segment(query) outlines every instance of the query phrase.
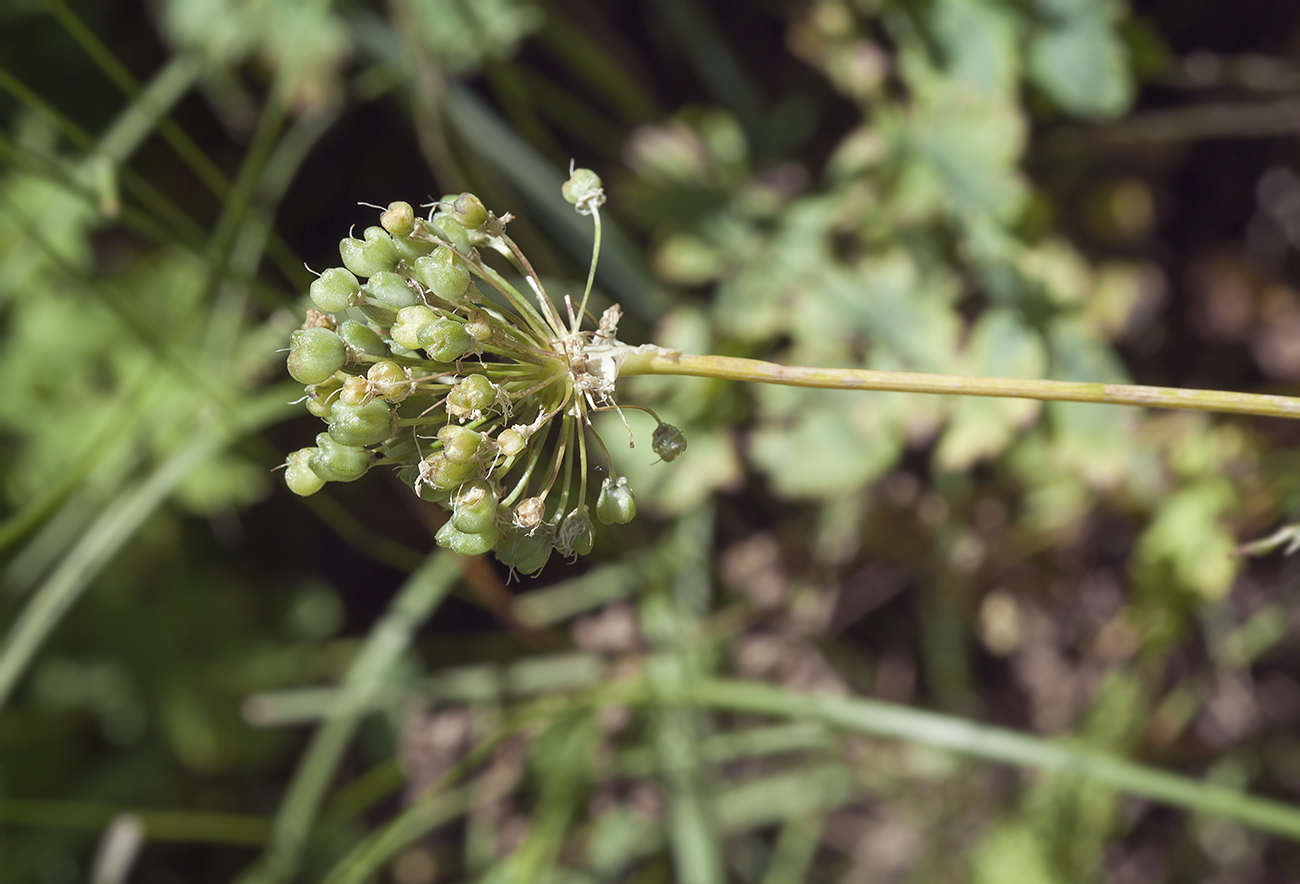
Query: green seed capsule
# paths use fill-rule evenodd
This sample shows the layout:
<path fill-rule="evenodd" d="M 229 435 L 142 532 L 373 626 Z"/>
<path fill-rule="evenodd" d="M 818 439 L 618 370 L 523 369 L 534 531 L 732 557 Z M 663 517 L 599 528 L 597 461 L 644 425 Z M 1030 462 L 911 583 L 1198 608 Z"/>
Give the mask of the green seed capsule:
<path fill-rule="evenodd" d="M 349 347 L 354 351 L 353 358 L 357 355 L 363 355 L 375 357 L 385 357 L 389 355 L 387 348 L 382 339 L 374 330 L 363 324 L 354 320 L 345 320 L 339 327 L 338 334 Z"/>
<path fill-rule="evenodd" d="M 447 459 L 456 463 L 468 463 L 474 460 L 482 443 L 482 435 L 471 429 L 453 424 L 446 424 L 439 430 L 437 437 L 443 444 L 443 452 Z"/>
<path fill-rule="evenodd" d="M 472 275 L 462 258 L 446 246 L 438 246 L 431 254 L 416 260 L 413 273 L 436 296 L 446 301 L 454 302 L 464 296 L 469 287 Z"/>
<path fill-rule="evenodd" d="M 438 319 L 438 314 L 431 308 L 425 305 L 416 305 L 401 309 L 389 331 L 390 337 L 399 345 L 412 351 L 421 349 L 424 345 L 420 332 L 426 325 L 430 325 Z"/>
<path fill-rule="evenodd" d="M 316 327 L 294 331 L 291 336 L 291 347 L 287 362 L 288 371 L 294 379 L 303 384 L 311 385 L 323 383 L 342 367 L 346 359 L 346 345 L 339 335 L 325 328 Z"/>
<path fill-rule="evenodd" d="M 413 207 L 409 203 L 402 201 L 395 201 L 390 203 L 385 211 L 381 213 L 380 220 L 381 225 L 386 231 L 395 236 L 408 236 L 415 228 L 415 215 Z"/>
<path fill-rule="evenodd" d="M 472 248 L 467 229 L 446 212 L 439 212 L 432 218 L 431 225 L 434 233 L 447 242 L 459 253 L 468 255 Z"/>
<path fill-rule="evenodd" d="M 354 299 L 361 287 L 355 275 L 343 267 L 334 267 L 326 270 L 311 283 L 309 290 L 310 298 L 319 309 L 330 313 L 341 311 L 355 304 Z"/>
<path fill-rule="evenodd" d="M 448 411 L 463 416 L 471 412 L 480 411 L 487 408 L 494 403 L 496 396 L 495 389 L 485 376 L 480 374 L 470 374 L 463 378 L 449 393 L 447 401 Z"/>
<path fill-rule="evenodd" d="M 324 486 L 325 482 L 311 467 L 310 462 L 317 452 L 316 448 L 304 448 L 290 454 L 286 461 L 285 479 L 287 487 L 295 494 L 305 497 L 314 494 Z"/>
<path fill-rule="evenodd" d="M 628 524 L 635 516 L 636 508 L 634 495 L 625 478 L 621 477 L 615 482 L 609 478 L 604 480 L 596 505 L 596 516 L 604 525 Z"/>
<path fill-rule="evenodd" d="M 394 236 L 393 240 L 401 260 L 406 262 L 408 267 L 413 267 L 416 261 L 425 256 L 429 255 L 435 248 L 435 243 L 412 236 Z"/>
<path fill-rule="evenodd" d="M 687 449 L 687 441 L 683 433 L 675 426 L 665 423 L 661 423 L 654 432 L 652 438 L 652 450 L 666 462 L 671 462 Z"/>
<path fill-rule="evenodd" d="M 577 205 L 585 200 L 589 200 L 601 190 L 602 186 L 601 180 L 595 172 L 589 169 L 576 169 L 562 186 L 562 194 L 565 200 L 571 204 Z"/>
<path fill-rule="evenodd" d="M 333 407 L 328 434 L 341 444 L 362 447 L 382 443 L 394 433 L 394 415 L 384 400 L 374 399 L 358 407 L 339 402 Z"/>
<path fill-rule="evenodd" d="M 386 309 L 395 313 L 405 307 L 414 306 L 420 302 L 416 294 L 401 275 L 388 271 L 379 271 L 371 276 L 366 285 L 360 287 L 368 304 Z"/>
<path fill-rule="evenodd" d="M 549 558 L 554 547 L 553 536 L 543 528 L 539 528 L 530 533 L 528 529 L 512 527 L 502 532 L 502 536 L 496 547 L 496 557 L 505 565 L 525 574 L 532 574 L 541 570 Z"/>
<path fill-rule="evenodd" d="M 494 336 L 495 328 L 492 318 L 484 310 L 476 309 L 471 311 L 465 326 L 466 332 L 476 341 L 482 343 L 490 340 Z"/>
<path fill-rule="evenodd" d="M 423 459 L 420 465 L 420 478 L 423 483 L 442 490 L 453 490 L 478 476 L 480 466 L 475 462 L 460 463 L 449 460 L 442 451 Z"/>
<path fill-rule="evenodd" d="M 329 482 L 350 482 L 361 478 L 370 468 L 372 461 L 371 454 L 364 448 L 340 444 L 328 433 L 320 433 L 316 438 L 317 452 L 310 462 L 311 469 L 323 480 Z"/>
<path fill-rule="evenodd" d="M 348 376 L 343 384 L 338 397 L 338 402 L 349 407 L 358 407 L 366 404 L 374 398 L 374 393 L 366 379 L 359 376 Z"/>
<path fill-rule="evenodd" d="M 414 389 L 410 373 L 400 365 L 390 361 L 382 361 L 371 366 L 367 373 L 367 380 L 375 394 L 391 401 L 398 402 L 410 395 Z"/>
<path fill-rule="evenodd" d="M 580 509 L 570 512 L 560 524 L 557 534 L 556 548 L 566 555 L 588 555 L 594 547 L 594 531 L 588 511 L 588 507 L 584 504 Z"/>
<path fill-rule="evenodd" d="M 450 519 L 435 535 L 435 541 L 440 547 L 448 548 L 462 555 L 480 555 L 492 551 L 500 539 L 500 532 L 492 526 L 482 532 L 464 532 L 457 529 Z"/>
<path fill-rule="evenodd" d="M 464 328 L 463 324 L 451 319 L 444 318 L 422 328 L 420 334 L 423 345 L 431 359 L 441 362 L 453 362 L 467 354 L 473 348 L 473 341 Z"/>
<path fill-rule="evenodd" d="M 456 197 L 451 207 L 451 218 L 467 229 L 478 229 L 488 220 L 488 213 L 482 201 L 475 195 L 471 193 L 463 193 Z"/>
<path fill-rule="evenodd" d="M 527 438 L 518 430 L 511 428 L 501 430 L 496 439 L 498 449 L 505 457 L 514 457 L 523 451 L 527 443 Z"/>
<path fill-rule="evenodd" d="M 346 268 L 359 277 L 368 277 L 378 272 L 394 270 L 399 259 L 397 250 L 390 236 L 381 227 L 373 226 L 366 229 L 361 240 L 349 236 L 340 242 L 340 255 Z"/>
<path fill-rule="evenodd" d="M 462 486 L 452 494 L 453 514 L 452 520 L 457 530 L 467 533 L 481 533 L 494 527 L 498 506 L 498 500 L 488 483 L 477 481 Z"/>
<path fill-rule="evenodd" d="M 307 395 L 306 408 L 312 415 L 324 419 L 328 419 L 342 386 L 342 382 L 339 377 L 335 375 L 323 383 L 307 387 L 306 391 Z"/>

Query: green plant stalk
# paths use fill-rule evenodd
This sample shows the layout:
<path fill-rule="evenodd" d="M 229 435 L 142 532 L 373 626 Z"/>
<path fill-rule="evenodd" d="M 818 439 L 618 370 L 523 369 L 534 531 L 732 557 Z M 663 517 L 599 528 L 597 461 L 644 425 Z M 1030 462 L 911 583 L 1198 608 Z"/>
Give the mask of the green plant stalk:
<path fill-rule="evenodd" d="M 169 810 L 146 810 L 103 803 L 68 801 L 51 801 L 9 798 L 0 801 L 0 822 L 9 827 L 32 827 L 101 830 L 122 814 L 129 813 L 142 822 L 150 840 L 187 842 L 198 844 L 241 845 L 257 846 L 264 843 L 270 830 L 270 820 L 262 817 L 242 814 Z"/>
<path fill-rule="evenodd" d="M 465 814 L 470 807 L 468 791 L 462 788 L 449 793 L 423 798 L 389 825 L 368 836 L 331 870 L 324 884 L 361 884 L 380 872 L 397 854 L 429 832 Z"/>
<path fill-rule="evenodd" d="M 1105 383 L 1029 379 L 977 377 L 897 371 L 789 366 L 738 357 L 682 354 L 656 348 L 632 349 L 620 366 L 620 376 L 653 375 L 678 375 L 828 389 L 866 390 L 1095 403 L 1292 418 L 1300 418 L 1300 397 Z"/>
<path fill-rule="evenodd" d="M 1124 792 L 1213 817 L 1236 820 L 1260 830 L 1300 841 L 1300 811 L 1289 804 L 1255 797 L 1238 790 L 1151 768 L 1105 753 L 1060 741 L 1035 737 L 933 713 L 862 698 L 803 694 L 769 685 L 725 679 L 709 679 L 686 685 L 677 700 L 732 712 L 781 716 L 805 722 L 816 721 L 847 731 L 872 734 L 1026 768 L 1077 777 Z"/>

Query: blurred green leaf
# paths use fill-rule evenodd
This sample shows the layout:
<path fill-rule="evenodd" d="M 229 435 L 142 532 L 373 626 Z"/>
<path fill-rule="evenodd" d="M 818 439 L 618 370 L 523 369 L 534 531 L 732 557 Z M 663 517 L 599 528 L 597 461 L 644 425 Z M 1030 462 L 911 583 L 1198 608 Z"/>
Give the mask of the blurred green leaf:
<path fill-rule="evenodd" d="M 1072 1 L 1047 4 L 1054 19 L 1031 39 L 1028 56 L 1028 71 L 1033 82 L 1066 111 L 1079 116 L 1096 119 L 1110 119 L 1123 112 L 1132 100 L 1133 81 L 1128 69 L 1124 44 L 1117 30 L 1118 17 L 1111 2 L 1077 3 Z"/>

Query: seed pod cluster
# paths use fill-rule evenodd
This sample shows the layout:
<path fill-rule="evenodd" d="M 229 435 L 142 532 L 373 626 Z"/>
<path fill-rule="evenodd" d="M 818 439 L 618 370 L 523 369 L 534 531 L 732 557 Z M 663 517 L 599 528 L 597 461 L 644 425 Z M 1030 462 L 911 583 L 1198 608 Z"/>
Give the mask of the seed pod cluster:
<path fill-rule="evenodd" d="M 436 535 L 438 545 L 469 556 L 494 551 L 501 562 L 522 573 L 537 573 L 556 550 L 563 556 L 586 555 L 596 545 L 588 488 L 589 463 L 596 453 L 589 411 L 611 405 L 610 390 L 594 394 L 585 379 L 588 333 L 564 324 L 516 246 L 504 233 L 507 216 L 497 217 L 472 193 L 443 197 L 424 218 L 407 202 L 394 202 L 381 212 L 380 223 L 339 242 L 341 265 L 322 272 L 308 290 L 314 306 L 302 328 L 292 333 L 287 363 L 290 374 L 305 386 L 304 406 L 327 425 L 313 446 L 290 453 L 285 466 L 286 483 L 297 495 L 311 495 L 330 482 L 352 482 L 377 466 L 393 466 L 418 495 L 448 509 L 448 518 Z M 597 521 L 624 525 L 635 516 L 635 500 L 625 478 L 605 479 L 593 506 Z M 516 268 L 530 275 L 527 296 L 480 259 L 480 249 L 518 257 Z M 565 195 L 593 212 L 603 198 L 598 177 L 581 169 Z M 679 432 L 662 424 L 652 445 L 665 461 L 686 448 Z"/>

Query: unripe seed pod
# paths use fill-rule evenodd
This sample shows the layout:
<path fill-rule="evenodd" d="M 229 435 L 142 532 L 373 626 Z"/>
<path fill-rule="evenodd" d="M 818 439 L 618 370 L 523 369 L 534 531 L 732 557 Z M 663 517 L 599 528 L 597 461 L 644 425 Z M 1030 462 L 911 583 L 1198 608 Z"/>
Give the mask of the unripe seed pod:
<path fill-rule="evenodd" d="M 359 407 L 371 401 L 374 397 L 373 391 L 366 379 L 359 376 L 348 376 L 344 382 L 338 398 L 338 402 L 349 407 Z"/>
<path fill-rule="evenodd" d="M 428 240 L 411 236 L 394 236 L 393 240 L 399 256 L 409 267 L 413 267 L 417 260 L 430 254 L 434 249 L 436 244 Z M 417 222 L 417 226 L 425 224 L 422 220 Z"/>
<path fill-rule="evenodd" d="M 604 525 L 628 524 L 636 515 L 635 498 L 625 478 L 621 477 L 615 482 L 608 478 L 604 480 L 596 505 L 596 516 Z"/>
<path fill-rule="evenodd" d="M 340 326 L 338 333 L 351 350 L 350 357 L 351 361 L 358 361 L 357 356 L 366 355 L 376 357 L 385 357 L 389 355 L 387 348 L 382 339 L 374 330 L 363 324 L 354 320 L 345 320 Z"/>
<path fill-rule="evenodd" d="M 476 195 L 466 192 L 456 197 L 451 207 L 451 217 L 458 223 L 468 229 L 478 229 L 488 220 L 488 213 L 483 203 Z"/>
<path fill-rule="evenodd" d="M 478 481 L 461 486 L 452 496 L 453 512 L 452 520 L 457 530 L 467 533 L 481 533 L 494 527 L 498 505 L 498 500 L 488 483 Z"/>
<path fill-rule="evenodd" d="M 496 557 L 504 564 L 526 574 L 532 574 L 541 570 L 549 558 L 554 547 L 553 538 L 547 530 L 539 529 L 531 532 L 527 529 L 514 527 L 504 530 L 496 548 Z"/>
<path fill-rule="evenodd" d="M 288 488 L 294 493 L 300 496 L 309 496 L 320 490 L 326 482 L 311 469 L 310 462 L 318 450 L 314 448 L 305 448 L 291 453 L 286 460 L 285 480 Z"/>
<path fill-rule="evenodd" d="M 342 367 L 346 359 L 346 345 L 339 335 L 325 328 L 317 327 L 295 330 L 291 335 L 291 347 L 287 362 L 288 371 L 294 379 L 303 384 L 311 385 L 323 383 Z"/>
<path fill-rule="evenodd" d="M 433 323 L 438 319 L 438 314 L 431 308 L 422 304 L 404 308 L 398 312 L 396 319 L 390 329 L 389 336 L 399 345 L 411 351 L 421 349 L 424 345 L 420 332 L 424 327 Z"/>
<path fill-rule="evenodd" d="M 316 439 L 318 452 L 310 461 L 311 468 L 323 481 L 334 482 L 350 482 L 361 478 L 371 466 L 372 460 L 370 452 L 360 447 L 344 445 L 337 442 L 327 433 L 320 433 Z"/>
<path fill-rule="evenodd" d="M 373 226 L 366 229 L 361 240 L 349 236 L 340 242 L 340 254 L 345 267 L 359 277 L 368 277 L 380 271 L 393 271 L 400 257 L 391 238 L 381 227 Z"/>
<path fill-rule="evenodd" d="M 349 406 L 342 402 L 337 403 L 332 410 L 329 429 L 329 435 L 342 444 L 362 447 L 381 443 L 394 434 L 394 416 L 388 405 L 382 400 L 375 399 L 361 406 Z"/>
<path fill-rule="evenodd" d="M 571 512 L 561 521 L 557 534 L 556 547 L 564 554 L 588 555 L 594 547 L 594 531 L 588 511 L 588 507 L 584 504 L 580 509 Z"/>
<path fill-rule="evenodd" d="M 397 402 L 403 400 L 414 391 L 414 385 L 408 370 L 390 360 L 373 364 L 367 372 L 367 379 L 375 394 L 391 401 Z"/>
<path fill-rule="evenodd" d="M 467 333 L 476 341 L 482 343 L 490 340 L 494 336 L 495 326 L 492 319 L 486 311 L 479 309 L 475 309 L 470 312 L 468 319 L 464 326 Z"/>
<path fill-rule="evenodd" d="M 479 471 L 479 465 L 475 462 L 460 463 L 449 460 L 443 452 L 438 452 L 420 461 L 420 481 L 437 489 L 450 491 L 475 478 Z"/>
<path fill-rule="evenodd" d="M 310 386 L 306 389 L 307 396 L 306 407 L 310 414 L 323 419 L 328 419 L 334 404 L 342 387 L 342 380 L 336 375 L 321 384 Z"/>
<path fill-rule="evenodd" d="M 463 324 L 448 318 L 442 318 L 423 328 L 419 334 L 430 358 L 440 362 L 453 362 L 462 357 L 472 349 L 473 341 L 464 328 Z"/>
<path fill-rule="evenodd" d="M 438 212 L 433 218 L 431 224 L 435 234 L 447 242 L 459 253 L 468 255 L 472 248 L 469 237 L 468 231 L 449 214 L 445 212 Z"/>
<path fill-rule="evenodd" d="M 450 392 L 447 399 L 447 410 L 461 417 L 486 408 L 495 402 L 496 394 L 491 382 L 482 374 L 471 374 L 464 377 Z"/>
<path fill-rule="evenodd" d="M 507 457 L 514 457 L 523 451 L 527 444 L 527 437 L 521 432 L 513 428 L 502 429 L 496 439 L 498 450 Z"/>
<path fill-rule="evenodd" d="M 407 236 L 414 230 L 415 222 L 415 215 L 413 207 L 409 203 L 402 201 L 394 201 L 389 204 L 386 210 L 381 213 L 380 222 L 384 229 L 395 236 Z"/>
<path fill-rule="evenodd" d="M 601 179 L 595 172 L 589 169 L 576 169 L 562 186 L 562 194 L 565 200 L 571 204 L 576 205 L 588 200 L 599 193 L 602 187 Z"/>
<path fill-rule="evenodd" d="M 401 309 L 419 304 L 420 300 L 401 275 L 388 271 L 379 271 L 371 276 L 367 283 L 361 289 L 365 296 L 367 304 L 384 308 L 395 313 Z"/>
<path fill-rule="evenodd" d="M 687 449 L 687 441 L 683 433 L 675 426 L 665 423 L 661 423 L 654 432 L 652 438 L 652 450 L 666 462 L 671 462 Z"/>
<path fill-rule="evenodd" d="M 445 246 L 439 246 L 430 254 L 415 261 L 414 274 L 433 294 L 444 300 L 453 302 L 461 298 L 468 290 L 471 279 L 470 271 L 464 261 L 453 251 Z"/>
<path fill-rule="evenodd" d="M 326 270 L 311 283 L 309 290 L 310 298 L 319 309 L 330 313 L 341 311 L 354 304 L 354 298 L 361 289 L 357 277 L 344 267 L 334 267 Z"/>
<path fill-rule="evenodd" d="M 443 452 L 448 460 L 458 463 L 468 463 L 474 460 L 482 442 L 482 435 L 471 429 L 453 424 L 446 424 L 438 431 L 437 438 L 443 443 Z"/>
<path fill-rule="evenodd" d="M 501 536 L 499 531 L 493 526 L 482 532 L 465 532 L 458 530 L 450 519 L 435 535 L 435 541 L 440 547 L 448 548 L 457 553 L 468 556 L 484 554 L 493 550 L 499 541 Z"/>

